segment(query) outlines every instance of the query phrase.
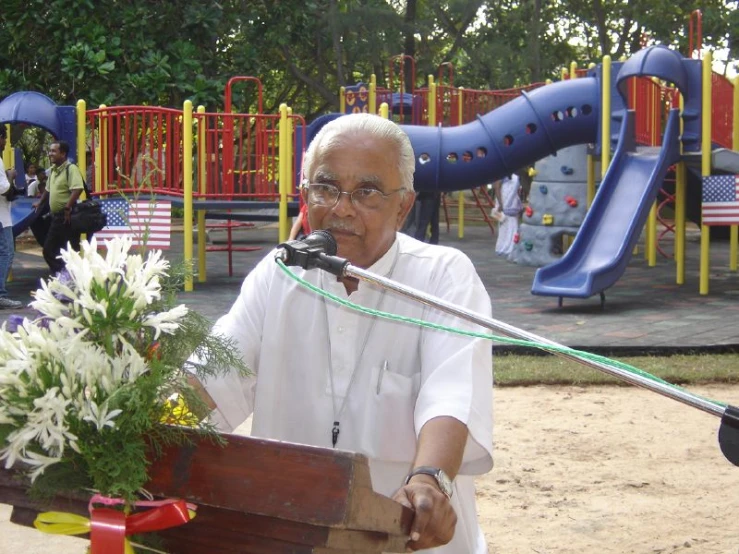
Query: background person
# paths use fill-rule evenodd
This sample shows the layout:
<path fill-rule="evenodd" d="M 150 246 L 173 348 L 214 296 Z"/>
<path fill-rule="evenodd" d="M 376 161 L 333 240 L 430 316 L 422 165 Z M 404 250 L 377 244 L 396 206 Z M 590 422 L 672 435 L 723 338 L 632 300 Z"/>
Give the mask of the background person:
<path fill-rule="evenodd" d="M 44 242 L 43 251 L 44 258 L 53 275 L 64 268 L 64 263 L 59 257 L 60 251 L 69 243 L 74 250 L 79 251 L 81 234 L 72 230 L 71 223 L 71 212 L 84 188 L 84 182 L 79 168 L 68 160 L 69 144 L 65 141 L 56 141 L 50 145 L 48 155 L 52 166 L 47 185 L 47 190 L 33 206 L 39 212 L 43 209 L 44 203 L 48 199 L 51 216 L 51 222 Z"/>
<path fill-rule="evenodd" d="M 518 175 L 514 173 L 503 178 L 502 180 L 495 182 L 494 187 L 496 202 L 495 211 L 501 212 L 505 215 L 498 227 L 498 235 L 495 250 L 498 255 L 507 257 L 512 253 L 514 244 L 514 238 L 519 228 L 519 218 L 523 208 L 520 195 L 520 180 Z"/>
<path fill-rule="evenodd" d="M 38 168 L 37 172 L 33 180 L 28 183 L 27 190 L 27 197 L 41 197 L 46 189 L 47 182 L 48 178 L 46 171 L 42 168 Z"/>
<path fill-rule="evenodd" d="M 408 547 L 436 554 L 482 554 L 488 550 L 477 521 L 473 475 L 484 473 L 492 468 L 492 394 L 491 348 L 490 342 L 377 318 L 333 303 L 296 285 L 277 265 L 270 253 L 249 273 L 231 310 L 216 323 L 214 332 L 233 338 L 253 376 L 231 374 L 205 381 L 205 387 L 217 407 L 210 418 L 222 430 L 232 430 L 253 413 L 252 435 L 256 436 L 363 453 L 368 457 L 374 490 L 416 509 Z M 398 231 L 414 202 L 413 184 L 414 156 L 408 136 L 394 123 L 372 114 L 351 114 L 326 124 L 311 143 L 304 162 L 309 185 L 303 189 L 311 228 L 331 230 L 337 240 L 338 254 L 357 266 L 490 316 L 490 299 L 470 260 L 458 250 L 420 242 Z M 445 325 L 480 331 L 479 327 L 354 279 L 336 277 L 323 271 L 294 269 L 296 274 L 314 285 L 361 305 Z"/>
<path fill-rule="evenodd" d="M 20 309 L 24 303 L 10 298 L 6 287 L 6 283 L 14 257 L 14 237 L 12 225 L 11 208 L 10 204 L 3 194 L 9 190 L 12 182 L 15 178 L 15 170 L 6 171 L 3 161 L 0 155 L 0 309 Z M 3 123 L 0 127 L 0 153 L 5 149 L 7 138 L 6 127 Z"/>

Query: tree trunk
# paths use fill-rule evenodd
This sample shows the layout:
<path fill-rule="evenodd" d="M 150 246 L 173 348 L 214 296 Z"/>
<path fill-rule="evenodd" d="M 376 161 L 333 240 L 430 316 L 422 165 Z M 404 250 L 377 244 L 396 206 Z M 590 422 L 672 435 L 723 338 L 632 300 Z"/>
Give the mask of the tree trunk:
<path fill-rule="evenodd" d="M 415 37 L 417 10 L 417 0 L 407 0 L 406 10 L 404 20 L 406 26 L 404 44 L 404 54 L 415 58 Z M 412 63 L 403 63 L 405 90 L 411 92 L 415 87 Z"/>

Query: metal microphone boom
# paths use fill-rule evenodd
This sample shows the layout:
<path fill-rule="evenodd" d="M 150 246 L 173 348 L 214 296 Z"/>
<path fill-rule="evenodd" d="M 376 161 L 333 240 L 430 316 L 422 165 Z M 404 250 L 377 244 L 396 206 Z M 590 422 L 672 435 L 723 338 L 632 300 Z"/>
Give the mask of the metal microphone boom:
<path fill-rule="evenodd" d="M 379 286 L 502 334 L 509 337 L 538 343 L 556 348 L 550 352 L 556 355 L 599 370 L 628 383 L 644 388 L 721 418 L 721 424 L 718 437 L 722 453 L 733 464 L 739 466 L 739 408 L 729 405 L 725 407 L 670 385 L 652 380 L 644 376 L 594 360 L 584 358 L 565 346 L 516 327 L 453 304 L 437 297 L 352 265 L 345 259 L 319 252 L 313 255 L 315 260 L 306 265 L 323 269 L 339 277 L 347 277 L 356 278 Z M 332 237 L 329 232 L 323 232 Z"/>

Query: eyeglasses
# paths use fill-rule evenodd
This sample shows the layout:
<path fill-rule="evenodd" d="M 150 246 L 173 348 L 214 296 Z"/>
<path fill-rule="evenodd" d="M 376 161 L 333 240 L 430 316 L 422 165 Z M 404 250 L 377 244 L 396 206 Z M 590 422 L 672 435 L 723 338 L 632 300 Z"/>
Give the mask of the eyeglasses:
<path fill-rule="evenodd" d="M 308 202 L 315 205 L 332 208 L 338 204 L 341 195 L 348 195 L 353 205 L 357 208 L 370 210 L 374 210 L 380 208 L 383 202 L 392 195 L 406 189 L 399 188 L 388 193 L 384 193 L 378 189 L 361 187 L 349 192 L 341 191 L 337 186 L 330 184 L 316 183 L 312 183 L 308 185 Z"/>

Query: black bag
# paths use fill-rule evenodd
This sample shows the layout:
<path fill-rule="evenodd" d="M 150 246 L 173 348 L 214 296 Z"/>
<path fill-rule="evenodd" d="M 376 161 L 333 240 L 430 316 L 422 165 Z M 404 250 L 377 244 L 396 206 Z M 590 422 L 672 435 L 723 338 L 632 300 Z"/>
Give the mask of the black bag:
<path fill-rule="evenodd" d="M 102 204 L 99 200 L 89 199 L 75 204 L 70 215 L 70 225 L 73 232 L 80 233 L 91 234 L 101 230 L 107 225 L 107 216 L 102 210 Z"/>
<path fill-rule="evenodd" d="M 12 202 L 21 196 L 24 196 L 24 191 L 16 187 L 11 181 L 9 189 L 1 195 L 9 202 Z"/>
<path fill-rule="evenodd" d="M 101 230 L 107 225 L 107 216 L 102 210 L 102 203 L 98 200 L 92 198 L 92 194 L 83 177 L 83 186 L 87 199 L 74 205 L 70 217 L 70 224 L 72 231 L 77 233 L 92 234 Z M 71 164 L 66 166 L 66 177 L 68 183 L 69 181 L 69 168 Z"/>

